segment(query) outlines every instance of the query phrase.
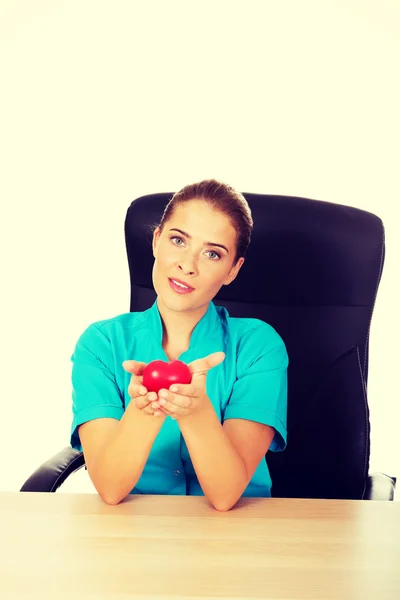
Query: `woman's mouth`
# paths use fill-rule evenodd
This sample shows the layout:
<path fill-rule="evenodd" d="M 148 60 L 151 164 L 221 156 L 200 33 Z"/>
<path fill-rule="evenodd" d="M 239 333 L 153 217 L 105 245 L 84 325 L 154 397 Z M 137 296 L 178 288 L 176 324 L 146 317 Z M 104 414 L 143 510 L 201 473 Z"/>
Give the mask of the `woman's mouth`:
<path fill-rule="evenodd" d="M 179 294 L 186 294 L 190 293 L 194 291 L 194 288 L 187 286 L 185 286 L 176 280 L 169 278 L 168 277 L 169 284 L 172 290 Z"/>

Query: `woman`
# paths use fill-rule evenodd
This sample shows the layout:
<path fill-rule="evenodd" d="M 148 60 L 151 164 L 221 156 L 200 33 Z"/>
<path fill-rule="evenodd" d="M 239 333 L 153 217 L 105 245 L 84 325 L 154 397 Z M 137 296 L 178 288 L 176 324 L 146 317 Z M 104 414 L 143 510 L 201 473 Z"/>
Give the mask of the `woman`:
<path fill-rule="evenodd" d="M 79 338 L 72 358 L 73 410 L 74 417 L 71 430 L 71 446 L 84 452 L 87 469 L 96 489 L 106 503 L 117 504 L 130 493 L 204 495 L 217 510 L 228 511 L 241 496 L 270 496 L 272 484 L 265 458 L 267 450 L 280 451 L 286 447 L 287 377 L 288 358 L 283 340 L 271 326 L 258 319 L 230 317 L 226 309 L 215 305 L 212 300 L 223 285 L 229 285 L 236 277 L 244 262 L 253 224 L 250 210 L 245 198 L 231 187 L 215 180 L 207 180 L 183 188 L 173 196 L 153 234 L 153 284 L 158 298 L 147 311 L 128 313 L 90 325 Z M 143 387 L 143 369 L 151 361 L 180 359 L 188 365 L 193 377 L 190 384 L 182 384 L 154 393 Z"/>

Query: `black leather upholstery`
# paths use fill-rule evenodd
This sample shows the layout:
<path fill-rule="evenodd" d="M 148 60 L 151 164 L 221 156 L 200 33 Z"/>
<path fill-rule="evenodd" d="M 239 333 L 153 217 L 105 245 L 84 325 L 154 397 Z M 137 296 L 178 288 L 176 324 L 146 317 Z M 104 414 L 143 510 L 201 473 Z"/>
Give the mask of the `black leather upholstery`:
<path fill-rule="evenodd" d="M 368 476 L 363 496 L 363 499 L 372 500 L 393 500 L 396 483 L 396 479 L 382 473 L 375 473 Z"/>
<path fill-rule="evenodd" d="M 84 466 L 85 462 L 83 453 L 68 446 L 53 456 L 36 469 L 26 481 L 20 491 L 25 492 L 55 492 L 70 475 Z"/>
<path fill-rule="evenodd" d="M 69 445 L 67 447 L 43 463 L 28 479 L 24 484 L 20 491 L 33 492 L 55 492 L 70 474 L 85 466 L 83 453 L 73 449 Z M 364 493 L 361 498 L 371 500 L 393 500 L 396 478 L 392 478 L 382 473 L 377 473 L 368 476 Z"/>
<path fill-rule="evenodd" d="M 373 309 L 383 268 L 385 248 L 383 223 L 377 216 L 362 210 L 338 204 L 301 198 L 244 193 L 252 210 L 255 225 L 246 260 L 236 280 L 229 286 L 223 286 L 213 301 L 227 308 L 231 316 L 259 318 L 271 324 L 284 339 L 289 355 L 288 448 L 282 453 L 267 453 L 267 459 L 273 482 L 272 495 L 279 497 L 301 497 L 362 499 L 376 492 L 380 476 L 369 478 L 370 432 L 367 392 L 369 333 Z M 125 236 L 131 282 L 130 311 L 141 311 L 149 308 L 156 298 L 151 279 L 153 262 L 151 225 L 158 223 L 171 193 L 142 196 L 133 202 L 126 213 Z M 35 481 L 41 486 L 58 487 L 60 478 L 51 482 L 38 470 Z M 60 464 L 68 476 L 75 468 L 74 458 L 65 464 L 65 454 L 61 453 Z M 393 495 L 395 479 L 385 477 L 387 500 Z M 52 458 L 43 468 L 48 470 L 54 462 Z"/>

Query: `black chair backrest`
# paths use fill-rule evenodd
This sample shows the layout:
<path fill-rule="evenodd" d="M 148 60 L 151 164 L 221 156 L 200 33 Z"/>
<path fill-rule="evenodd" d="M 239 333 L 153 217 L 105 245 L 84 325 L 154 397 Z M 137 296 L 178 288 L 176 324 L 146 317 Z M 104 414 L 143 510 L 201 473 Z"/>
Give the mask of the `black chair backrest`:
<path fill-rule="evenodd" d="M 341 498 L 361 499 L 368 473 L 370 446 L 369 413 L 366 390 L 368 371 L 368 347 L 371 318 L 384 263 L 384 228 L 380 218 L 368 212 L 348 206 L 304 198 L 244 193 L 253 214 L 254 229 L 244 265 L 234 283 L 223 287 L 214 299 L 215 304 L 225 306 L 232 317 L 251 317 L 261 319 L 272 325 L 285 341 L 289 357 L 288 382 L 288 447 L 281 453 L 267 452 L 267 459 L 273 483 L 272 494 L 277 497 Z M 150 226 L 159 222 L 172 193 L 159 193 L 140 197 L 133 201 L 126 214 L 125 235 L 131 282 L 130 311 L 144 311 L 157 299 L 152 284 L 153 259 Z"/>

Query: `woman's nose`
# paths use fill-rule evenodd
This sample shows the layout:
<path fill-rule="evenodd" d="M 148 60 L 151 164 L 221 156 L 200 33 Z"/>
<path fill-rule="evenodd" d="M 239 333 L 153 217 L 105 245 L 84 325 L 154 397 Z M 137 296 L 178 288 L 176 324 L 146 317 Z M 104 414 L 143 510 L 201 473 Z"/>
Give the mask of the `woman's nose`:
<path fill-rule="evenodd" d="M 179 267 L 185 275 L 193 275 L 195 274 L 195 270 L 193 266 L 191 266 L 181 263 Z"/>
<path fill-rule="evenodd" d="M 193 275 L 197 273 L 197 269 L 196 262 L 193 258 L 187 257 L 186 256 L 185 260 L 181 260 L 179 267 L 186 275 Z"/>

